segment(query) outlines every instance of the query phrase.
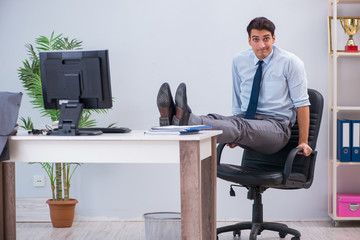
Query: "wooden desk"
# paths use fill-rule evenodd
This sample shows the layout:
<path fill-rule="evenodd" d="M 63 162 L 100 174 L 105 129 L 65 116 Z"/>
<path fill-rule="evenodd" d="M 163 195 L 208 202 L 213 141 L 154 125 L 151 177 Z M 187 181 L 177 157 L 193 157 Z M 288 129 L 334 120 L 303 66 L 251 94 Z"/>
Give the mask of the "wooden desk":
<path fill-rule="evenodd" d="M 94 163 L 180 163 L 181 211 L 182 239 L 203 240 L 216 240 L 216 136 L 221 134 L 221 131 L 203 131 L 199 134 L 189 135 L 154 135 L 144 134 L 144 131 L 133 131 L 126 134 L 105 134 L 97 136 L 78 136 L 74 137 L 58 136 L 31 136 L 20 133 L 16 136 L 10 137 L 10 161 L 2 163 L 0 168 L 4 173 L 2 177 L 6 182 L 3 191 L 4 207 L 0 209 L 6 217 L 4 224 L 5 239 L 16 239 L 15 198 L 15 162 L 71 162 Z"/>

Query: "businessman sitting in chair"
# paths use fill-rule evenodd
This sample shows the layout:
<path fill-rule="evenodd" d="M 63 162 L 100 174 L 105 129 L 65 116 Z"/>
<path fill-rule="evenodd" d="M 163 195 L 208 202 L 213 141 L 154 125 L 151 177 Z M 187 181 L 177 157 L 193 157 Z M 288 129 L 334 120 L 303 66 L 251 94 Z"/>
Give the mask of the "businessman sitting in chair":
<path fill-rule="evenodd" d="M 312 185 L 317 152 L 316 144 L 321 122 L 323 106 L 323 96 L 315 90 L 307 89 L 307 79 L 302 61 L 294 55 L 275 46 L 274 24 L 266 18 L 260 17 L 252 20 L 247 28 L 251 49 L 236 54 L 233 61 L 233 116 L 223 116 L 216 114 L 209 114 L 205 116 L 194 115 L 187 104 L 186 87 L 184 83 L 180 84 L 175 94 L 175 104 L 172 98 L 169 85 L 165 82 L 161 87 L 157 97 L 157 103 L 160 114 L 160 125 L 191 125 L 200 124 L 211 125 L 214 129 L 222 130 L 223 134 L 218 137 L 217 156 L 217 176 L 224 180 L 238 184 L 248 189 L 247 199 L 253 200 L 252 220 L 218 228 L 217 234 L 232 231 L 234 236 L 240 236 L 241 230 L 250 229 L 249 240 L 256 240 L 263 230 L 277 231 L 282 239 L 288 234 L 293 234 L 292 240 L 300 240 L 300 232 L 284 224 L 272 222 L 263 222 L 263 215 L 262 193 L 268 188 L 287 189 L 295 189 L 308 188 Z M 241 165 L 220 163 L 222 150 L 226 144 L 231 147 L 240 146 L 244 148 Z M 230 193 L 234 195 L 232 187 Z"/>
<path fill-rule="evenodd" d="M 299 136 L 298 147 L 303 149 L 302 155 L 309 156 L 312 150 L 308 143 L 309 119 L 309 101 L 307 91 L 307 80 L 303 62 L 293 54 L 275 46 L 275 25 L 265 17 L 259 17 L 252 20 L 247 27 L 249 45 L 252 47 L 235 55 L 232 68 L 233 82 L 233 93 L 232 108 L 233 116 L 223 116 L 216 114 L 209 114 L 205 116 L 194 115 L 187 103 L 186 85 L 181 83 L 176 92 L 174 104 L 169 85 L 165 83 L 161 86 L 157 98 L 157 103 L 160 114 L 160 125 L 192 125 L 201 124 L 210 125 L 216 130 L 222 130 L 223 134 L 217 138 L 219 143 L 226 143 L 230 148 L 238 146 L 266 154 L 275 153 L 284 147 L 290 139 L 291 129 L 296 120 L 296 115 L 299 128 Z"/>

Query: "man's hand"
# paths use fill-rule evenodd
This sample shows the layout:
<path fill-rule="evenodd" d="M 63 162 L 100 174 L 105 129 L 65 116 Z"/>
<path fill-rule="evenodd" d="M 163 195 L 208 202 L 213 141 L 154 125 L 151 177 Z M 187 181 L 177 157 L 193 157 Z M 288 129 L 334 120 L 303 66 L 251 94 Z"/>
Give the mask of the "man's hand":
<path fill-rule="evenodd" d="M 229 143 L 225 145 L 229 146 L 227 147 L 233 148 L 237 146 L 238 145 L 231 143 Z"/>
<path fill-rule="evenodd" d="M 298 154 L 306 156 L 309 156 L 311 154 L 312 150 L 310 146 L 308 144 L 304 143 L 300 143 L 297 147 L 298 148 L 302 148 L 303 150 L 302 152 L 298 152 Z"/>

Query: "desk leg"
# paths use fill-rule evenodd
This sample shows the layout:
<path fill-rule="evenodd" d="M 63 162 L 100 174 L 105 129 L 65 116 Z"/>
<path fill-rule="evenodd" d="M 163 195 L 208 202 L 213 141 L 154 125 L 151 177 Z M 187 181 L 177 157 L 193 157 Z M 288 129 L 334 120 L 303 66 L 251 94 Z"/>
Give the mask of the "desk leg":
<path fill-rule="evenodd" d="M 16 238 L 16 218 L 15 187 L 15 163 L 11 162 L 7 162 L 5 163 L 0 163 L 0 178 L 1 182 L 0 191 L 0 211 L 1 215 L 0 224 L 0 239 L 15 240 Z"/>
<path fill-rule="evenodd" d="M 201 225 L 202 227 L 201 206 L 201 196 L 200 173 L 200 146 L 199 141 L 180 141 L 180 176 L 181 198 L 181 216 L 182 240 L 203 240 L 201 236 L 202 232 Z"/>
<path fill-rule="evenodd" d="M 208 239 L 211 240 L 216 240 L 216 192 L 217 174 L 216 151 L 216 137 L 212 137 L 212 155 L 209 157 L 201 161 L 201 169 L 202 205 L 202 224 L 203 222 L 202 231 L 202 235 L 204 240 Z"/>
<path fill-rule="evenodd" d="M 181 200 L 181 210 L 182 240 L 215 240 L 216 236 L 216 136 L 212 140 L 212 156 L 200 161 L 200 141 L 180 141 L 180 166 Z"/>

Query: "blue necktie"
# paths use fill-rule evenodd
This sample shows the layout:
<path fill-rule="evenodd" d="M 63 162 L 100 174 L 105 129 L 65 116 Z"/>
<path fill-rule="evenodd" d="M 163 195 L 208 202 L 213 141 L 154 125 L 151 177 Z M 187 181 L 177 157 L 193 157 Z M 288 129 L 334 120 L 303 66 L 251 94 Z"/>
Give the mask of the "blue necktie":
<path fill-rule="evenodd" d="M 258 63 L 258 67 L 254 77 L 249 104 L 245 115 L 245 119 L 253 119 L 255 115 L 258 103 L 258 99 L 260 88 L 261 79 L 262 75 L 262 65 L 263 61 L 259 59 Z"/>

